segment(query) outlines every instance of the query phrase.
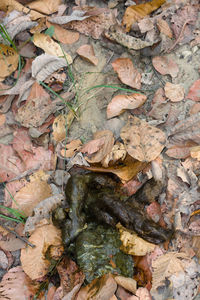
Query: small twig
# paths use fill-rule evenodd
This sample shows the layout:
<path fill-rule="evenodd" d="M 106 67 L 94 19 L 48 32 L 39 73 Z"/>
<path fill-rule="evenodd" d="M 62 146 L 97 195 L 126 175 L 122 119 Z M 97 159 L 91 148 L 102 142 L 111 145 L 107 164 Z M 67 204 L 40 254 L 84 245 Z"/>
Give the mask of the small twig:
<path fill-rule="evenodd" d="M 179 42 L 182 37 L 184 31 L 187 24 L 192 21 L 191 19 L 187 19 L 184 23 L 182 27 L 181 31 L 177 39 L 173 45 L 166 51 L 168 53 L 172 51 Z"/>
<path fill-rule="evenodd" d="M 34 245 L 28 241 L 25 237 L 21 237 L 18 233 L 13 230 L 12 230 L 8 227 L 6 225 L 2 225 L 1 223 L 0 227 L 1 226 L 9 232 L 13 234 L 18 238 L 23 241 L 23 242 L 27 244 L 31 247 L 33 248 L 36 246 Z"/>

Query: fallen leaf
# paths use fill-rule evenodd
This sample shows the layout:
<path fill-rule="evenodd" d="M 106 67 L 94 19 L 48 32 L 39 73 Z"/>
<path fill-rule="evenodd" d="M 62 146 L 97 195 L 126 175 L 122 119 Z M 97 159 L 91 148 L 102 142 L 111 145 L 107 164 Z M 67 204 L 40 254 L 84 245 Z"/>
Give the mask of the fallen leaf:
<path fill-rule="evenodd" d="M 164 75 L 168 74 L 172 76 L 172 77 L 176 77 L 178 74 L 179 70 L 178 66 L 173 60 L 168 58 L 164 56 L 157 56 L 153 58 L 152 61 L 154 67 L 160 74 Z"/>
<path fill-rule="evenodd" d="M 117 116 L 121 114 L 125 109 L 134 109 L 139 107 L 143 105 L 145 102 L 147 98 L 146 96 L 141 94 L 134 93 L 130 95 L 118 95 L 114 97 L 107 107 L 107 118 L 109 119 L 115 116 Z"/>
<path fill-rule="evenodd" d="M 0 284 L 0 293 L 1 299 L 24 300 L 30 299 L 36 295 L 39 285 L 38 283 L 33 283 L 30 279 L 24 272 L 21 266 L 17 266 L 17 267 L 12 268 L 4 275 Z"/>
<path fill-rule="evenodd" d="M 43 14 L 49 15 L 58 11 L 58 8 L 61 3 L 61 0 L 36 0 L 38 1 L 34 1 L 26 5 L 30 8 L 30 9 L 35 10 Z"/>
<path fill-rule="evenodd" d="M 48 20 L 49 22 L 62 25 L 65 24 L 66 24 L 73 21 L 83 21 L 83 20 L 88 18 L 91 16 L 86 15 L 86 12 L 82 10 L 74 10 L 70 16 L 61 16 L 49 17 Z"/>
<path fill-rule="evenodd" d="M 77 139 L 79 140 L 73 140 L 69 143 L 67 143 L 65 147 L 63 148 L 65 149 L 61 149 L 60 154 L 64 157 L 70 158 L 70 157 L 74 156 L 75 153 L 79 151 L 80 151 L 81 147 L 82 147 L 82 143 L 81 140 Z"/>
<path fill-rule="evenodd" d="M 133 5 L 128 7 L 125 12 L 123 19 L 122 24 L 126 26 L 126 31 L 130 31 L 132 25 L 137 21 L 144 18 L 144 17 L 160 7 L 161 5 L 165 3 L 165 0 L 153 0 L 151 1 L 143 4 Z"/>
<path fill-rule="evenodd" d="M 0 245 L 1 249 L 3 249 L 5 251 L 16 251 L 25 247 L 26 246 L 25 242 L 24 242 L 20 239 L 16 238 L 16 236 L 11 233 L 8 233 L 7 236 L 4 237 L 4 239 L 0 240 Z"/>
<path fill-rule="evenodd" d="M 134 232 L 130 230 L 128 230 L 119 223 L 115 226 L 118 228 L 120 235 L 120 240 L 122 241 L 122 245 L 120 247 L 121 250 L 126 253 L 131 255 L 142 256 L 143 256 L 152 251 L 155 249 L 156 245 L 153 244 L 148 242 L 141 238 Z"/>
<path fill-rule="evenodd" d="M 197 159 L 199 162 L 200 160 L 200 146 L 195 146 L 197 147 L 192 147 L 190 150 L 191 157 Z"/>
<path fill-rule="evenodd" d="M 33 43 L 38 47 L 43 49 L 44 50 L 46 54 L 53 55 L 59 57 L 64 57 L 68 64 L 71 64 L 73 60 L 72 59 L 70 55 L 68 54 L 63 50 L 62 49 L 59 44 L 53 41 L 48 35 L 41 33 L 35 33 L 33 37 Z"/>
<path fill-rule="evenodd" d="M 107 274 L 99 278 L 94 279 L 91 283 L 84 287 L 82 287 L 77 296 L 76 300 L 91 299 L 91 300 L 102 299 L 110 299 L 113 295 L 115 292 L 117 288 L 117 285 L 112 275 L 111 274 Z"/>
<path fill-rule="evenodd" d="M 122 83 L 132 87 L 133 88 L 140 89 L 141 87 L 141 75 L 138 70 L 134 68 L 132 61 L 130 58 L 119 58 L 112 62 L 112 66 L 114 70 L 118 75 L 118 76 Z"/>
<path fill-rule="evenodd" d="M 194 103 L 194 106 L 193 104 L 189 111 L 189 113 L 190 115 L 195 114 L 199 112 L 200 112 L 200 103 L 198 102 L 199 103 Z"/>
<path fill-rule="evenodd" d="M 131 117 L 128 122 L 121 130 L 120 135 L 124 142 L 127 152 L 134 158 L 140 161 L 144 161 L 149 162 L 153 160 L 160 154 L 163 149 L 165 145 L 166 140 L 165 135 L 161 130 L 155 127 L 151 126 L 146 122 L 136 117 Z"/>
<path fill-rule="evenodd" d="M 137 289 L 136 294 L 137 298 L 136 296 L 136 300 L 153 300 L 152 299 L 151 295 L 148 289 L 143 287 L 141 287 Z M 133 300 L 135 299 L 131 299 L 129 300 Z M 139 299 L 138 298 L 139 296 Z"/>
<path fill-rule="evenodd" d="M 96 66 L 98 63 L 98 59 L 95 55 L 95 53 L 92 45 L 85 44 L 87 45 L 83 45 L 78 48 L 76 52 L 84 59 L 89 62 Z"/>
<path fill-rule="evenodd" d="M 147 32 L 149 31 L 153 29 L 154 29 L 154 25 L 151 19 L 149 18 L 145 18 L 141 20 L 138 22 L 138 24 L 139 28 L 142 34 L 143 33 Z"/>
<path fill-rule="evenodd" d="M 184 145 L 180 146 L 179 145 L 175 145 L 169 148 L 165 153 L 170 157 L 172 157 L 178 159 L 182 159 L 186 158 L 190 156 L 190 153 L 191 147 L 196 145 L 196 144 L 192 142 L 189 142 Z"/>
<path fill-rule="evenodd" d="M 154 222 L 158 223 L 162 217 L 162 213 L 160 205 L 158 202 L 155 201 L 153 202 L 149 205 L 148 206 L 146 209 L 148 215 Z"/>
<path fill-rule="evenodd" d="M 53 137 L 56 142 L 63 141 L 61 140 L 65 139 L 66 135 L 66 128 L 67 124 L 66 115 L 61 114 L 57 116 L 54 121 L 52 126 L 53 132 Z"/>
<path fill-rule="evenodd" d="M 122 286 L 123 288 L 132 293 L 135 294 L 135 293 L 137 289 L 137 283 L 134 279 L 122 276 L 115 276 L 114 278 L 118 285 Z"/>
<path fill-rule="evenodd" d="M 159 18 L 157 21 L 157 26 L 160 32 L 164 34 L 171 39 L 172 39 L 173 35 L 173 34 L 167 22 L 167 20 L 166 22 L 163 18 Z"/>
<path fill-rule="evenodd" d="M 118 142 L 116 142 L 116 143 L 113 147 L 110 153 L 107 154 L 101 162 L 103 167 L 108 167 L 109 163 L 113 163 L 111 164 L 113 165 L 119 160 L 123 161 L 125 158 L 127 153 L 125 148 L 123 144 Z"/>
<path fill-rule="evenodd" d="M 140 188 L 141 186 L 142 188 L 143 182 L 141 182 L 137 179 L 133 179 L 129 181 L 123 185 L 123 188 L 128 196 L 130 196 L 136 193 Z"/>
<path fill-rule="evenodd" d="M 181 86 L 177 84 L 169 83 L 171 82 L 166 82 L 165 86 L 164 88 L 166 97 L 173 102 L 178 102 L 184 99 L 184 88 Z"/>
<path fill-rule="evenodd" d="M 42 277 L 48 273 L 48 269 L 50 265 L 50 261 L 46 259 L 45 255 L 47 251 L 50 246 L 58 246 L 62 245 L 61 234 L 60 230 L 50 224 L 49 225 L 45 225 L 37 228 L 32 234 L 29 239 L 29 243 L 30 242 L 36 246 L 33 248 L 29 246 L 25 249 L 21 249 L 21 261 L 22 267 L 25 273 L 33 280 L 37 279 Z"/>
<path fill-rule="evenodd" d="M 54 33 L 53 38 L 64 44 L 72 44 L 78 41 L 80 36 L 80 34 L 78 32 L 70 31 L 64 28 L 57 24 L 53 24 L 54 29 Z M 48 28 L 53 25 L 50 22 L 46 21 L 46 24 Z"/>
<path fill-rule="evenodd" d="M 83 146 L 81 150 L 82 153 L 86 153 L 89 155 L 88 156 L 84 158 L 90 163 L 95 163 L 99 162 L 109 153 L 110 153 L 114 144 L 114 140 L 113 133 L 109 130 L 105 130 L 101 131 L 97 131 L 93 136 L 94 140 L 91 141 L 84 145 Z"/>
<path fill-rule="evenodd" d="M 187 98 L 192 100 L 195 101 L 200 101 L 200 79 L 199 79 L 195 81 L 190 88 L 188 93 Z"/>
<path fill-rule="evenodd" d="M 8 76 L 14 72 L 17 68 L 18 66 L 19 56 L 18 54 L 13 48 L 3 44 L 0 44 L 0 66 L 1 72 L 0 77 L 3 78 L 7 77 Z"/>

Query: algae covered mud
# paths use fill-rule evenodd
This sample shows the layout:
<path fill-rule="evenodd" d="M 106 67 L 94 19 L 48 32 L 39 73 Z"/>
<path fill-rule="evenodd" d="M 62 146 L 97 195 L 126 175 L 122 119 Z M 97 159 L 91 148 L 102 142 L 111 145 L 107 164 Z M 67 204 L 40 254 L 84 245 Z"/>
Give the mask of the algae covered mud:
<path fill-rule="evenodd" d="M 133 262 L 132 257 L 122 252 L 120 249 L 121 242 L 119 238 L 119 234 L 115 226 L 119 222 L 128 229 L 132 229 L 142 238 L 154 244 L 158 244 L 170 239 L 172 234 L 171 230 L 163 228 L 151 220 L 147 218 L 140 207 L 134 203 L 133 198 L 129 198 L 116 191 L 116 183 L 108 176 L 91 173 L 93 174 L 75 175 L 71 176 L 66 186 L 66 207 L 62 208 L 58 208 L 54 211 L 53 218 L 55 224 L 61 228 L 63 241 L 66 248 L 73 249 L 73 253 L 80 267 L 86 276 L 87 282 L 106 273 L 115 273 L 129 277 L 133 276 Z"/>

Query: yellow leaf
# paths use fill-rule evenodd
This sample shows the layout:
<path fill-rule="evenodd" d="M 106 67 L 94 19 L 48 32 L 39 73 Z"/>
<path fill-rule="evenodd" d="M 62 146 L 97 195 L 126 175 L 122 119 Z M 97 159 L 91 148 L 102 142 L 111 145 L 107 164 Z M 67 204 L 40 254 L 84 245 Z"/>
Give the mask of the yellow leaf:
<path fill-rule="evenodd" d="M 47 54 L 59 57 L 64 57 L 63 51 L 62 50 L 59 44 L 53 41 L 49 36 L 42 33 L 35 33 L 33 39 L 33 43 L 38 47 L 43 49 Z M 72 63 L 72 59 L 70 55 L 65 52 L 64 51 L 68 64 L 70 64 Z"/>
<path fill-rule="evenodd" d="M 126 26 L 126 30 L 129 31 L 130 31 L 132 24 L 133 24 L 137 21 L 143 19 L 144 17 L 160 7 L 161 5 L 165 3 L 165 0 L 151 0 L 153 1 L 142 4 L 130 6 L 126 9 L 123 19 L 122 24 Z"/>
<path fill-rule="evenodd" d="M 12 48 L 6 45 L 2 44 L 0 44 L 0 69 L 1 71 L 0 76 L 3 77 L 9 76 L 12 73 L 17 69 L 18 65 L 18 60 L 19 56 L 17 52 Z"/>

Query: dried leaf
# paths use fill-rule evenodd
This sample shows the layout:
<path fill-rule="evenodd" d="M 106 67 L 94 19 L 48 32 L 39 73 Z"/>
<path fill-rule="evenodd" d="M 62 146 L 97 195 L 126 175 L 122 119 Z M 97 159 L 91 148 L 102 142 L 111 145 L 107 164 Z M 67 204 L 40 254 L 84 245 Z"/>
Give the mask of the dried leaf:
<path fill-rule="evenodd" d="M 118 285 L 122 286 L 123 288 L 132 293 L 135 294 L 135 293 L 137 289 L 137 283 L 134 279 L 122 276 L 115 276 L 115 278 L 114 278 Z"/>
<path fill-rule="evenodd" d="M 73 60 L 72 59 L 70 55 L 68 54 L 63 50 L 61 48 L 59 44 L 53 41 L 49 36 L 42 33 L 35 33 L 33 37 L 33 42 L 37 47 L 42 48 L 45 52 L 46 54 L 53 55 L 59 57 L 65 57 L 65 60 L 67 60 L 68 64 L 71 64 Z"/>
<path fill-rule="evenodd" d="M 183 159 L 188 157 L 189 155 L 190 157 L 190 151 L 192 146 L 194 145 L 190 144 L 186 145 L 188 144 L 182 146 L 177 145 L 170 147 L 165 153 L 170 157 L 172 157 L 178 159 Z"/>
<path fill-rule="evenodd" d="M 173 35 L 173 34 L 167 22 L 168 21 L 163 20 L 165 19 L 159 18 L 157 21 L 157 25 L 160 32 L 164 34 L 171 39 L 172 39 Z"/>
<path fill-rule="evenodd" d="M 88 153 L 89 156 L 84 158 L 90 163 L 95 163 L 99 162 L 111 151 L 114 144 L 114 140 L 113 133 L 109 130 L 102 130 L 104 131 L 99 131 L 94 134 L 93 136 L 94 140 L 91 141 L 84 145 L 81 150 L 82 153 Z"/>
<path fill-rule="evenodd" d="M 134 68 L 132 61 L 130 58 L 119 58 L 112 62 L 112 66 L 115 72 L 117 72 L 118 76 L 122 83 L 123 83 L 134 88 L 140 89 L 141 87 L 141 75 L 138 70 Z"/>
<path fill-rule="evenodd" d="M 101 162 L 103 167 L 108 167 L 109 163 L 113 163 L 111 164 L 113 165 L 119 160 L 123 161 L 125 158 L 127 153 L 125 148 L 123 144 L 118 142 L 113 146 L 113 147 L 110 153 L 107 154 Z"/>
<path fill-rule="evenodd" d="M 53 137 L 56 142 L 63 141 L 61 140 L 65 139 L 66 135 L 66 127 L 67 123 L 66 125 L 67 120 L 66 119 L 66 115 L 61 114 L 57 116 L 54 121 L 52 126 L 53 132 Z"/>
<path fill-rule="evenodd" d="M 36 229 L 30 237 L 28 241 L 36 246 L 33 248 L 29 246 L 25 249 L 21 249 L 21 261 L 22 267 L 25 272 L 32 280 L 37 279 L 42 277 L 48 273 L 48 268 L 51 262 L 46 259 L 45 255 L 47 251 L 50 246 L 60 246 L 62 243 L 61 238 L 61 234 L 60 230 L 50 224 L 49 225 L 45 225 L 41 227 L 36 228 Z"/>
<path fill-rule="evenodd" d="M 140 28 L 141 33 L 144 33 L 154 29 L 154 25 L 151 19 L 149 18 L 146 18 L 142 19 L 142 20 L 138 22 L 139 30 Z"/>
<path fill-rule="evenodd" d="M 109 119 L 115 116 L 117 116 L 121 114 L 125 109 L 134 109 L 139 107 L 142 106 L 145 102 L 147 98 L 145 95 L 133 93 L 134 94 L 128 95 L 118 95 L 114 97 L 107 107 L 107 118 Z"/>
<path fill-rule="evenodd" d="M 176 77 L 179 71 L 178 65 L 172 60 L 164 56 L 157 56 L 153 58 L 152 61 L 154 67 L 160 74 L 164 75 L 169 74 L 173 77 Z"/>
<path fill-rule="evenodd" d="M 25 300 L 30 299 L 34 297 L 38 289 L 38 285 L 37 283 L 33 283 L 30 279 L 24 272 L 21 266 L 18 266 L 11 269 L 4 275 L 0 284 L 0 299 Z"/>
<path fill-rule="evenodd" d="M 0 66 L 1 72 L 0 77 L 3 78 L 7 77 L 8 76 L 16 70 L 18 66 L 18 62 L 19 58 L 18 54 L 13 48 L 3 44 L 0 44 Z"/>
<path fill-rule="evenodd" d="M 135 300 L 153 300 L 152 299 L 151 295 L 148 289 L 146 288 L 141 287 L 139 288 L 138 288 L 136 292 L 136 296 L 137 296 Z M 133 300 L 135 299 L 131 299 L 129 300 Z M 139 299 L 138 298 L 139 296 Z"/>
<path fill-rule="evenodd" d="M 5 251 L 16 251 L 25 247 L 25 242 L 24 242 L 20 239 L 16 238 L 16 236 L 11 233 L 8 233 L 7 236 L 4 237 L 4 239 L 0 240 L 0 247 Z"/>
<path fill-rule="evenodd" d="M 120 237 L 120 239 L 122 242 L 120 249 L 124 252 L 131 255 L 142 256 L 143 256 L 152 251 L 155 249 L 156 245 L 153 244 L 146 241 L 139 237 L 138 237 L 136 233 L 130 230 L 128 230 L 119 223 L 115 226 L 119 229 Z"/>
<path fill-rule="evenodd" d="M 197 147 L 192 147 L 190 150 L 191 157 L 197 159 L 199 162 L 200 160 L 200 146 L 195 146 Z"/>
<path fill-rule="evenodd" d="M 120 135 L 124 142 L 127 152 L 134 158 L 140 161 L 144 161 L 149 162 L 153 160 L 160 154 L 164 147 L 166 138 L 164 133 L 159 129 L 150 125 L 144 121 L 136 117 L 134 117 L 129 119 L 128 123 L 122 129 Z"/>
<path fill-rule="evenodd" d="M 82 147 L 82 143 L 81 140 L 77 139 L 79 140 L 73 140 L 69 143 L 66 144 L 65 148 L 60 151 L 61 155 L 64 157 L 70 158 L 70 157 L 74 156 L 75 153 L 79 151 L 80 151 L 81 147 Z"/>
<path fill-rule="evenodd" d="M 122 24 L 126 26 L 126 30 L 129 31 L 130 31 L 132 24 L 133 24 L 137 21 L 144 18 L 144 17 L 160 7 L 164 2 L 165 4 L 165 0 L 153 0 L 151 1 L 143 4 L 133 5 L 128 7 L 125 12 L 123 19 Z"/>
<path fill-rule="evenodd" d="M 200 79 L 199 79 L 195 81 L 190 88 L 188 93 L 187 98 L 192 100 L 195 101 L 200 101 Z"/>
<path fill-rule="evenodd" d="M 64 44 L 72 44 L 78 41 L 79 39 L 80 34 L 78 32 L 70 31 L 66 29 L 65 29 L 59 25 L 55 24 L 53 24 L 54 28 L 54 33 L 53 38 Z M 46 22 L 48 28 L 53 25 L 47 21 Z"/>
<path fill-rule="evenodd" d="M 184 99 L 184 88 L 181 86 L 177 84 L 169 83 L 171 82 L 166 82 L 165 86 L 164 88 L 166 97 L 170 99 L 173 102 L 178 102 Z"/>
<path fill-rule="evenodd" d="M 90 17 L 91 16 L 85 15 L 86 13 L 85 11 L 79 10 L 74 10 L 70 16 L 63 16 L 49 17 L 48 20 L 49 22 L 62 25 L 65 24 L 66 24 L 73 21 L 81 21 Z"/>
<path fill-rule="evenodd" d="M 98 59 L 95 55 L 95 53 L 92 45 L 85 44 L 87 45 L 83 45 L 77 49 L 79 50 L 75 51 L 84 59 L 88 61 L 94 65 L 96 66 L 98 63 Z"/>
<path fill-rule="evenodd" d="M 61 3 L 61 0 L 37 0 L 32 2 L 27 5 L 30 9 L 35 10 L 43 14 L 45 14 L 49 15 L 58 11 L 58 8 Z"/>
<path fill-rule="evenodd" d="M 32 76 L 38 81 L 43 81 L 50 75 L 55 71 L 63 67 L 67 67 L 68 65 L 65 59 L 63 58 L 59 58 L 55 56 L 47 54 L 43 54 L 38 56 L 34 59 L 34 60 L 32 64 Z"/>

